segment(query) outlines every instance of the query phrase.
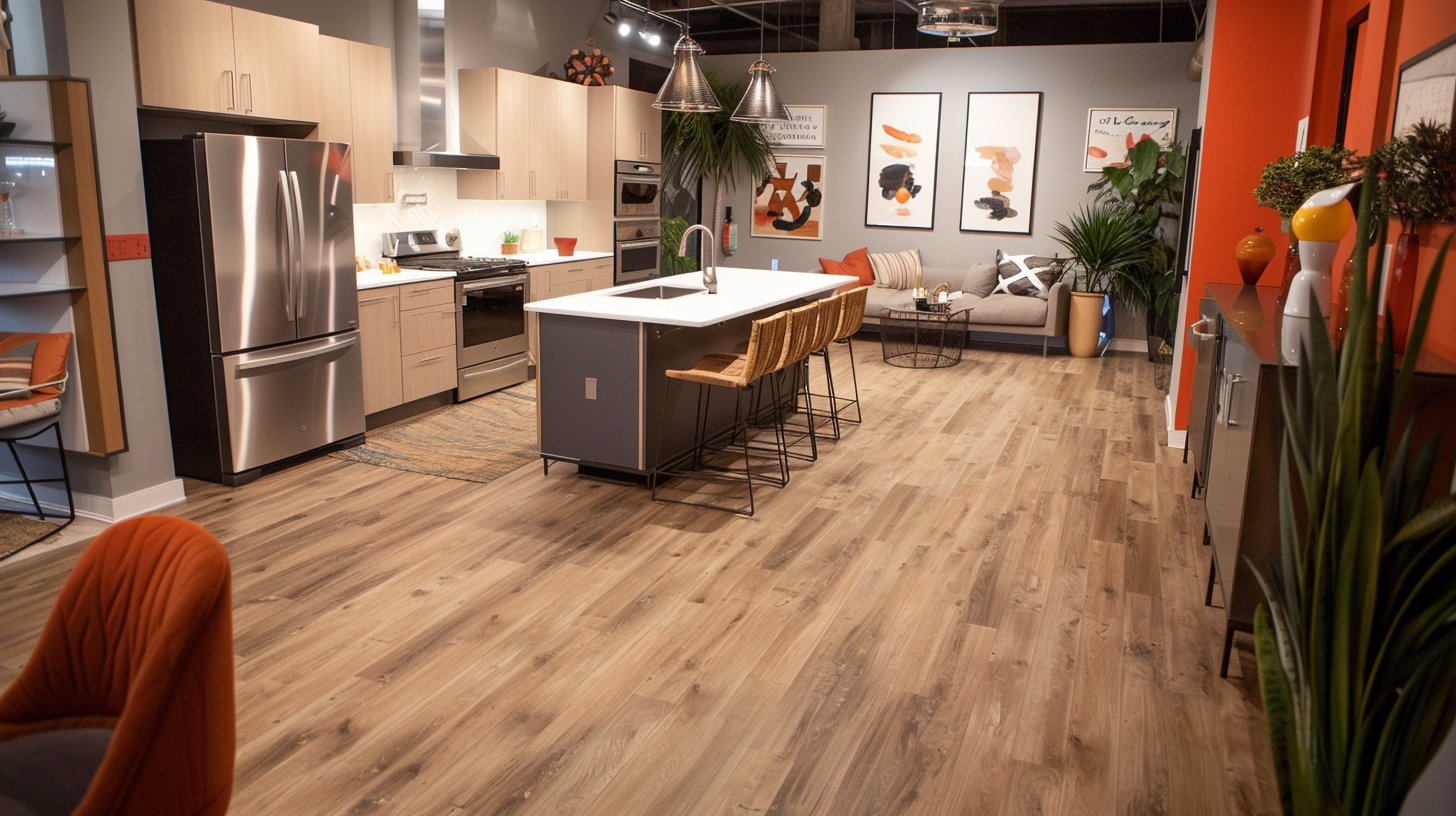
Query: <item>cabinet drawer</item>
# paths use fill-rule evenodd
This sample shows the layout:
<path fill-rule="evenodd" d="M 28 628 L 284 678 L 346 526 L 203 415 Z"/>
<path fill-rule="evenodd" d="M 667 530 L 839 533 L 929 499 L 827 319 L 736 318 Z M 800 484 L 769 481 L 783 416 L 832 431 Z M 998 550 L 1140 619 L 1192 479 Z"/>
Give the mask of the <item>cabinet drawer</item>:
<path fill-rule="evenodd" d="M 456 351 L 453 345 L 403 357 L 403 400 L 407 402 L 455 388 L 457 380 Z"/>
<path fill-rule="evenodd" d="M 554 287 L 568 282 L 586 279 L 589 275 L 587 264 L 559 264 L 548 267 L 551 284 Z"/>
<path fill-rule="evenodd" d="M 448 346 L 454 347 L 457 341 L 456 308 L 453 301 L 444 305 L 410 310 L 401 312 L 401 353 L 406 356 Z"/>
<path fill-rule="evenodd" d="M 454 280 L 444 280 L 400 285 L 401 302 L 401 309 L 408 310 L 441 305 L 454 302 Z"/>

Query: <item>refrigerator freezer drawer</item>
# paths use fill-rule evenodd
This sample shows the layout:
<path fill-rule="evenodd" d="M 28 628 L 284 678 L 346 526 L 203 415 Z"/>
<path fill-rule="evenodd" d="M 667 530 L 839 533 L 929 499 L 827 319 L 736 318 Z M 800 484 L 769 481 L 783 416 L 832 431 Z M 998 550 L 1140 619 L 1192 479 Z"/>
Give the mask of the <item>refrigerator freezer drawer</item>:
<path fill-rule="evenodd" d="M 361 356 L 357 331 L 258 351 L 221 357 L 227 404 L 228 447 L 232 461 L 223 471 L 240 474 L 365 432 Z"/>

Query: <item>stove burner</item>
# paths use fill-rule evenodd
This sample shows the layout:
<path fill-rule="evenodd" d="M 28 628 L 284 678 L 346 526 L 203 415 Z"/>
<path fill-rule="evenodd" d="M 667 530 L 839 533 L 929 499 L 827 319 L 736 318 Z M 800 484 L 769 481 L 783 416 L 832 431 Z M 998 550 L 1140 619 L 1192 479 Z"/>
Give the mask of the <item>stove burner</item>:
<path fill-rule="evenodd" d="M 461 258 L 401 259 L 400 266 L 404 268 L 431 271 L 454 272 L 457 276 L 468 275 L 481 276 L 481 273 L 503 273 L 525 268 L 527 264 L 523 260 L 492 257 L 465 257 Z"/>

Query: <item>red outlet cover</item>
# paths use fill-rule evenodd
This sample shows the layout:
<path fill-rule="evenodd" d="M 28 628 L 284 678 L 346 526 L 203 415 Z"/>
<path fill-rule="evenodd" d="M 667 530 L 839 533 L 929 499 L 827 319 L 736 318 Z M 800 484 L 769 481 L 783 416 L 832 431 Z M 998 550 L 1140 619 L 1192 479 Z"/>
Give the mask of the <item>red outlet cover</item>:
<path fill-rule="evenodd" d="M 108 262 L 151 258 L 150 251 L 149 234 L 128 234 L 110 235 L 106 237 Z"/>

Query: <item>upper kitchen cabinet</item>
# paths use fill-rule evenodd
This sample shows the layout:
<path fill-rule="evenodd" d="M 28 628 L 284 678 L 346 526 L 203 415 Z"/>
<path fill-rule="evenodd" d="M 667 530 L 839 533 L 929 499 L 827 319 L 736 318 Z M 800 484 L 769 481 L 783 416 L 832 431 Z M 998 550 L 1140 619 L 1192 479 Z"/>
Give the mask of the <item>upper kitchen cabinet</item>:
<path fill-rule="evenodd" d="M 320 118 L 318 26 L 201 0 L 134 0 L 140 102 L 144 106 L 208 112 L 291 121 L 316 121 Z"/>
<path fill-rule="evenodd" d="M 395 117 L 391 52 L 386 48 L 322 35 L 319 39 L 322 94 L 317 138 L 322 141 L 347 142 L 352 145 L 353 190 L 355 203 L 389 203 L 393 197 L 392 149 Z"/>
<path fill-rule="evenodd" d="M 609 97 L 614 118 L 615 146 L 615 160 L 661 162 L 661 112 L 651 106 L 656 97 L 652 94 L 613 86 L 605 86 L 600 91 L 593 89 L 593 93 L 602 93 Z"/>
<path fill-rule="evenodd" d="M 459 195 L 463 198 L 519 200 L 530 199 L 580 199 L 586 197 L 586 129 L 588 100 L 584 86 L 491 67 L 459 71 L 460 148 L 467 153 L 491 153 L 500 157 L 499 171 L 463 171 L 458 181 Z"/>

